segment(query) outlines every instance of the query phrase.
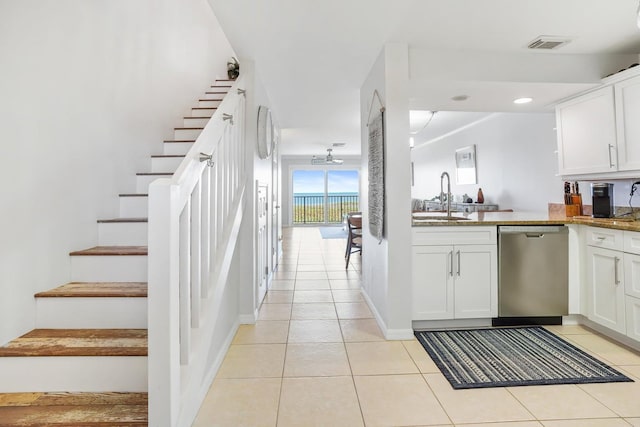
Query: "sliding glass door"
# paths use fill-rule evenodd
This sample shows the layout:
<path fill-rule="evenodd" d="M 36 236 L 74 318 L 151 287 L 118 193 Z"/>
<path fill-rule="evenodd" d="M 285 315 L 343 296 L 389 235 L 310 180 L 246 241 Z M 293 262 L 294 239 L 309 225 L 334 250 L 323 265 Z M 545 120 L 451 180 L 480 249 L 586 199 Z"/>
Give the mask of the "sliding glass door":
<path fill-rule="evenodd" d="M 342 222 L 345 213 L 359 210 L 359 175 L 357 170 L 315 170 L 294 170 L 292 174 L 292 183 L 293 193 L 292 198 L 293 224 L 311 224 L 338 223 Z"/>

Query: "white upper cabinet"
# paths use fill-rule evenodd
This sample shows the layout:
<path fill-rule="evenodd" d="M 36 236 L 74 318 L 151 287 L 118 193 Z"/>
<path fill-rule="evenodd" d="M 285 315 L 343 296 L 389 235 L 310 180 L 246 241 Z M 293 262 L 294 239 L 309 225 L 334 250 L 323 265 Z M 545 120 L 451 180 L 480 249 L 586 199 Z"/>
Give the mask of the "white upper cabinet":
<path fill-rule="evenodd" d="M 616 171 L 616 122 L 614 110 L 614 92 L 613 87 L 607 86 L 557 105 L 556 110 L 556 121 L 558 140 L 558 149 L 559 171 L 560 175 L 572 175 L 589 174 Z"/>
<path fill-rule="evenodd" d="M 556 112 L 558 147 L 559 174 L 567 176 L 583 175 L 585 179 L 602 177 L 617 178 L 634 178 L 640 171 L 640 100 L 640 75 L 631 76 L 627 75 L 607 79 L 604 86 L 556 105 Z"/>
<path fill-rule="evenodd" d="M 616 118 L 618 161 L 618 170 L 623 171 L 640 170 L 640 75 L 615 84 L 615 98 Z"/>

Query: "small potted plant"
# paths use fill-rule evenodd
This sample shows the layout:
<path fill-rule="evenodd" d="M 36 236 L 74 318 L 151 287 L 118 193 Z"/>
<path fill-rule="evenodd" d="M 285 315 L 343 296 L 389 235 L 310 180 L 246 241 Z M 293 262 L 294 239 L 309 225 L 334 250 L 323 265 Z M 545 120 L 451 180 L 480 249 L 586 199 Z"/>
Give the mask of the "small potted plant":
<path fill-rule="evenodd" d="M 227 64 L 228 78 L 231 80 L 236 80 L 239 75 L 239 64 L 236 58 L 232 57 L 230 61 L 229 60 Z"/>

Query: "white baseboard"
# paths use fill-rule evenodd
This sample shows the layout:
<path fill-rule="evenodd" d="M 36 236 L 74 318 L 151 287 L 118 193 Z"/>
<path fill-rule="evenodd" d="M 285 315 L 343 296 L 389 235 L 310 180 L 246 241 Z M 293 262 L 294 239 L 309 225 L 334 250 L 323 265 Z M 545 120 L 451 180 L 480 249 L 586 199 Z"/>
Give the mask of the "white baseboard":
<path fill-rule="evenodd" d="M 254 324 L 256 323 L 258 317 L 258 313 L 257 310 L 252 314 L 243 314 L 239 315 L 238 322 L 243 325 Z"/>
<path fill-rule="evenodd" d="M 419 330 L 454 329 L 459 328 L 473 328 L 492 327 L 492 321 L 491 317 L 486 319 L 460 319 L 438 320 L 431 320 L 413 321 L 412 324 L 414 329 Z"/>
<path fill-rule="evenodd" d="M 389 329 L 380 314 L 377 310 L 375 306 L 366 292 L 365 289 L 361 289 L 361 292 L 374 317 L 386 340 L 409 340 L 413 339 L 413 329 Z"/>

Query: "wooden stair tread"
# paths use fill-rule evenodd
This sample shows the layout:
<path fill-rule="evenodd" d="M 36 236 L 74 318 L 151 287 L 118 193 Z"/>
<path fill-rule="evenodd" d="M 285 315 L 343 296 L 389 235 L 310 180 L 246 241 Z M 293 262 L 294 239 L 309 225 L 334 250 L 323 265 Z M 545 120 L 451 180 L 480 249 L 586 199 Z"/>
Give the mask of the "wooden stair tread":
<path fill-rule="evenodd" d="M 65 297 L 147 297 L 147 282 L 71 282 L 53 289 L 35 294 L 35 297 L 40 298 Z"/>
<path fill-rule="evenodd" d="M 120 426 L 125 427 L 147 425 L 148 421 L 148 393 L 121 393 L 105 392 L 101 393 L 33 392 L 31 393 L 8 393 L 0 394 L 0 426 L 28 427 L 45 425 L 54 426 L 99 426 L 103 427 Z"/>
<path fill-rule="evenodd" d="M 147 329 L 34 329 L 26 334 L 9 342 L 4 346 L 0 348 L 0 357 L 35 357 L 58 356 L 147 356 Z"/>
<path fill-rule="evenodd" d="M 147 246 L 97 246 L 86 250 L 75 251 L 70 253 L 71 256 L 107 256 L 130 255 L 136 255 L 145 256 L 148 254 L 148 250 Z"/>
<path fill-rule="evenodd" d="M 114 218 L 112 219 L 105 219 L 97 220 L 98 223 L 144 223 L 148 222 L 148 218 Z"/>
<path fill-rule="evenodd" d="M 173 172 L 139 172 L 135 174 L 139 176 L 169 176 L 173 175 Z"/>

